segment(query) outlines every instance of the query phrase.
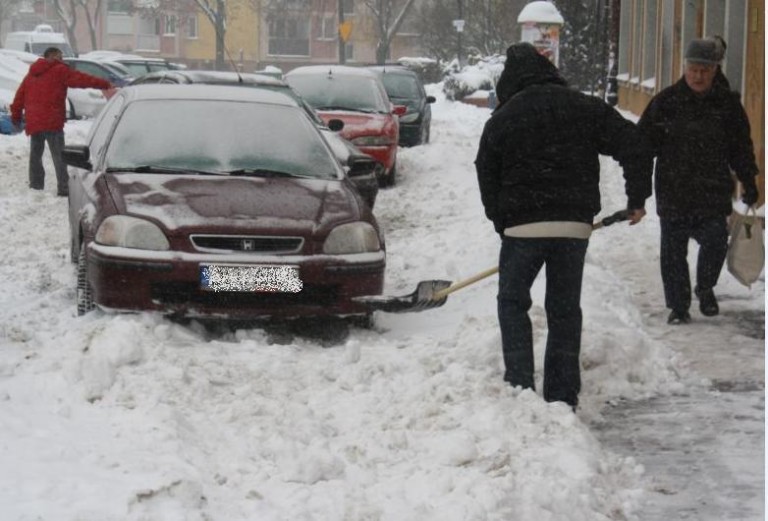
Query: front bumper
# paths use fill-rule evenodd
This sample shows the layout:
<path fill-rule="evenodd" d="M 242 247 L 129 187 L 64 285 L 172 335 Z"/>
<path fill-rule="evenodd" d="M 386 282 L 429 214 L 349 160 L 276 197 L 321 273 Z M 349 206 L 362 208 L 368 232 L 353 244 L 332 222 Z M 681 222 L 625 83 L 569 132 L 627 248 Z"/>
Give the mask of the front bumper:
<path fill-rule="evenodd" d="M 117 311 L 154 311 L 182 316 L 233 319 L 254 319 L 272 317 L 289 318 L 293 317 L 362 315 L 368 312 L 366 307 L 351 301 L 352 296 L 377 295 L 383 291 L 385 264 L 385 252 L 344 255 L 286 256 L 257 256 L 242 254 L 222 256 L 180 252 L 159 252 L 104 246 L 91 243 L 88 252 L 88 278 L 91 285 L 94 302 L 103 309 Z M 200 268 L 202 264 L 271 265 L 287 265 L 298 266 L 303 288 L 298 293 L 216 291 L 200 289 Z"/>
<path fill-rule="evenodd" d="M 387 175 L 390 173 L 395 166 L 398 145 L 374 146 L 357 146 L 363 152 L 369 155 L 382 164 L 383 164 Z"/>

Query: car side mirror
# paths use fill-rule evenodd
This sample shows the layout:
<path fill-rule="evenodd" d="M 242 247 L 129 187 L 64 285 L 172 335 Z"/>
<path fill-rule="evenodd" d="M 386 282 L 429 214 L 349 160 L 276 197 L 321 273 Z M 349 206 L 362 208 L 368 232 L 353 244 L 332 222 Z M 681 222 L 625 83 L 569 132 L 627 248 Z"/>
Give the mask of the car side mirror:
<path fill-rule="evenodd" d="M 342 120 L 338 119 L 331 119 L 328 123 L 327 125 L 329 129 L 335 132 L 341 131 L 344 127 L 344 123 Z"/>
<path fill-rule="evenodd" d="M 407 112 L 407 107 L 404 105 L 395 105 L 393 111 L 392 111 L 394 115 L 400 116 L 404 116 Z"/>
<path fill-rule="evenodd" d="M 433 96 L 430 95 L 426 97 L 426 102 L 429 104 L 434 103 L 436 102 L 436 98 Z"/>
<path fill-rule="evenodd" d="M 366 155 L 351 155 L 347 160 L 347 165 L 349 169 L 348 174 L 349 177 L 359 177 L 372 174 L 374 173 L 377 165 L 377 161 L 371 157 Z"/>
<path fill-rule="evenodd" d="M 92 170 L 92 165 L 90 161 L 90 155 L 89 148 L 84 145 L 67 145 L 63 148 L 62 155 L 64 161 L 67 165 L 88 170 Z"/>

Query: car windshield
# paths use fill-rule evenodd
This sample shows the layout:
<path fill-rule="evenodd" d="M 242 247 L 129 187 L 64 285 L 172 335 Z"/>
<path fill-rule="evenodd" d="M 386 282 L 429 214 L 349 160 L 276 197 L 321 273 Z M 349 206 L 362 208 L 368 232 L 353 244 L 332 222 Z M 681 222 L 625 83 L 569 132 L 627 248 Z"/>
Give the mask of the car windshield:
<path fill-rule="evenodd" d="M 371 111 L 375 112 L 388 112 L 387 100 L 383 98 L 382 93 L 374 78 L 362 76 L 335 76 L 308 74 L 309 75 L 299 74 L 294 76 L 286 77 L 286 81 L 311 105 L 319 110 L 327 109 Z"/>
<path fill-rule="evenodd" d="M 142 168 L 151 172 L 151 167 L 218 173 L 231 172 L 240 175 L 258 175 L 266 171 L 301 177 L 334 178 L 339 174 L 339 167 L 317 130 L 299 108 L 259 103 L 215 100 L 164 100 L 137 101 L 127 106 L 114 132 L 106 157 L 106 167 L 111 170 Z"/>
<path fill-rule="evenodd" d="M 127 78 L 131 76 L 131 72 L 124 66 L 120 64 L 116 63 L 102 62 L 102 65 L 109 69 L 109 70 L 113 72 L 121 78 Z"/>
<path fill-rule="evenodd" d="M 418 79 L 412 76 L 408 75 L 392 73 L 383 73 L 381 77 L 388 95 L 392 98 L 417 99 L 421 96 L 418 86 Z"/>

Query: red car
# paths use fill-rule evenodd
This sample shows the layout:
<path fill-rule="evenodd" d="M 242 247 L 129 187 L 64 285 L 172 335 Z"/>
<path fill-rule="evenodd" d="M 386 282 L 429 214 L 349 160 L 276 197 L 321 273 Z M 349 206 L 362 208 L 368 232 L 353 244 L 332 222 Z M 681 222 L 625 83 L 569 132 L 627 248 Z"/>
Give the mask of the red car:
<path fill-rule="evenodd" d="M 397 167 L 397 153 L 399 138 L 399 116 L 406 114 L 407 107 L 392 104 L 378 75 L 369 70 L 337 65 L 300 66 L 286 74 L 283 79 L 309 103 L 313 106 L 328 126 L 334 129 L 342 126 L 332 120 L 339 120 L 344 123 L 340 131 L 342 136 L 384 165 L 385 169 L 380 184 L 387 186 L 394 185 Z"/>
<path fill-rule="evenodd" d="M 95 120 L 87 145 L 65 146 L 64 157 L 70 168 L 69 214 L 72 257 L 78 263 L 77 294 L 78 314 L 83 314 L 97 306 L 107 311 L 156 311 L 177 316 L 249 320 L 263 317 L 340 316 L 366 318 L 371 311 L 351 299 L 356 296 L 382 294 L 385 266 L 384 240 L 372 212 L 354 186 L 355 164 L 346 175 L 314 122 L 285 93 L 225 86 L 191 85 L 146 85 L 121 89 Z M 368 176 L 371 160 L 362 164 Z"/>

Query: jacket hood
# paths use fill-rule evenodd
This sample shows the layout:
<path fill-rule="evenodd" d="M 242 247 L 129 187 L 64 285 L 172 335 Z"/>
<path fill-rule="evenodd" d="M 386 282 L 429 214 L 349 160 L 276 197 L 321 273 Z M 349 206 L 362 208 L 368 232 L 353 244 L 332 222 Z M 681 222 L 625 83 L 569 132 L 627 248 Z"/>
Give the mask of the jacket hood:
<path fill-rule="evenodd" d="M 49 61 L 44 58 L 40 58 L 30 66 L 29 73 L 34 76 L 39 76 L 45 73 L 54 67 L 63 63 L 55 60 Z"/>
<path fill-rule="evenodd" d="M 540 54 L 532 44 L 525 42 L 512 44 L 506 51 L 506 62 L 502 73 L 496 86 L 496 93 L 499 107 L 520 91 L 533 84 L 554 83 L 566 86 L 566 81 L 559 73 L 558 69 L 544 56 Z"/>

